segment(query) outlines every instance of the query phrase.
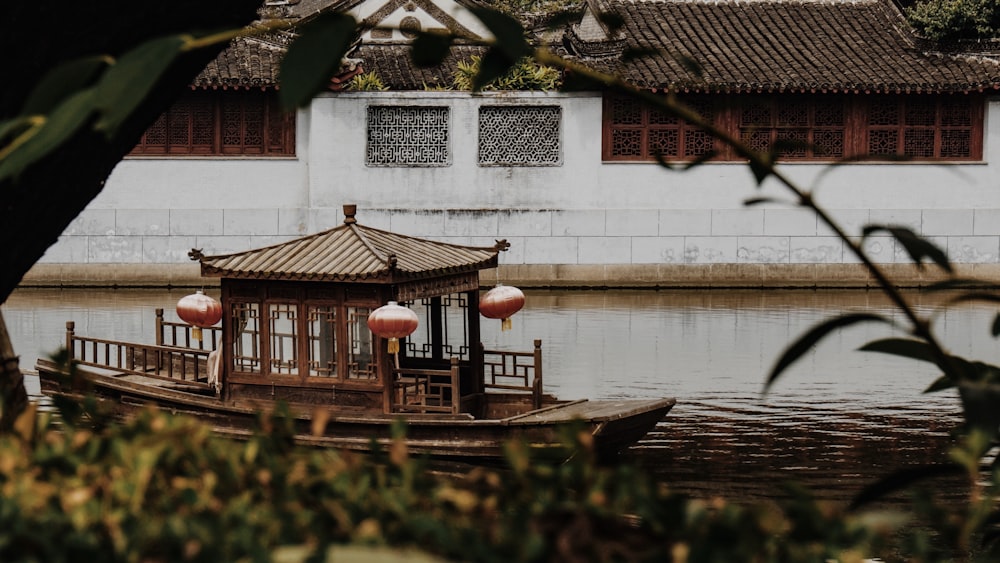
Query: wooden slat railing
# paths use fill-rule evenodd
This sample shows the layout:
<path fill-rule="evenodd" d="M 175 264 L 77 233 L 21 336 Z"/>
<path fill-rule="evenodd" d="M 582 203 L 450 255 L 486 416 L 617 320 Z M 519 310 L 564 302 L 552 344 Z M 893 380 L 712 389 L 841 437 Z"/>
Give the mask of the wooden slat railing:
<path fill-rule="evenodd" d="M 501 391 L 531 393 L 533 398 L 534 407 L 540 409 L 543 389 L 541 340 L 535 339 L 533 352 L 514 352 L 491 350 L 483 350 L 484 364 L 484 386 L 487 390 L 491 389 Z"/>
<path fill-rule="evenodd" d="M 450 369 L 444 370 L 394 368 L 393 375 L 392 412 L 459 414 L 460 410 L 459 358 L 452 358 Z"/>
<path fill-rule="evenodd" d="M 164 311 L 161 307 L 155 310 L 156 316 L 156 345 L 199 349 L 211 351 L 217 349 L 222 337 L 222 331 L 220 327 L 211 327 L 203 329 L 203 340 L 198 340 L 193 337 L 191 325 L 164 320 Z"/>
<path fill-rule="evenodd" d="M 67 325 L 66 345 L 71 360 L 79 364 L 180 383 L 191 386 L 208 390 L 214 390 L 207 382 L 208 369 L 207 362 L 209 351 L 124 342 L 79 336 L 75 335 L 75 323 L 71 321 Z"/>

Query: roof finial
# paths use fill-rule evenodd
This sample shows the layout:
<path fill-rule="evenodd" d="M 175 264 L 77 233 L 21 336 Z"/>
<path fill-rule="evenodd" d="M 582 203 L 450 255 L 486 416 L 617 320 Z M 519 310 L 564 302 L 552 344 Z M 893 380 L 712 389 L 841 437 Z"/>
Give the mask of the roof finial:
<path fill-rule="evenodd" d="M 357 209 L 357 204 L 344 204 L 343 206 L 344 216 L 345 214 L 344 224 L 353 224 L 357 222 L 355 217 Z"/>

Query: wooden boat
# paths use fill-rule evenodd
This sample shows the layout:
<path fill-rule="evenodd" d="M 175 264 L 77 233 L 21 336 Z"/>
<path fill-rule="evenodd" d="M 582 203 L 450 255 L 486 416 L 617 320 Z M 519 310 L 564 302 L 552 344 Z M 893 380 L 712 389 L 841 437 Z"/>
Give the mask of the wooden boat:
<path fill-rule="evenodd" d="M 565 456 L 563 429 L 587 430 L 600 457 L 612 456 L 643 437 L 673 407 L 674 399 L 561 401 L 543 392 L 541 341 L 536 340 L 532 352 L 485 350 L 480 342 L 480 270 L 497 267 L 498 253 L 510 246 L 502 240 L 492 247 L 459 246 L 401 235 L 357 224 L 354 206 L 345 206 L 345 223 L 333 229 L 269 247 L 234 254 L 207 256 L 192 250 L 192 258 L 200 262 L 202 275 L 221 278 L 222 327 L 205 328 L 204 335 L 186 323 L 166 321 L 161 308 L 156 311 L 156 344 L 129 343 L 76 335 L 74 323 L 67 322 L 66 348 L 73 368 L 40 359 L 37 366 L 43 394 L 68 396 L 97 395 L 123 417 L 149 405 L 201 418 L 222 434 L 247 436 L 259 413 L 287 403 L 300 443 L 367 451 L 375 443 L 388 444 L 395 420 L 405 420 L 407 445 L 415 453 L 457 458 L 501 458 L 505 441 L 518 438 L 537 449 Z M 366 321 L 372 311 L 392 300 L 417 311 L 420 329 L 400 341 L 398 353 L 390 353 L 385 339 L 371 332 Z"/>

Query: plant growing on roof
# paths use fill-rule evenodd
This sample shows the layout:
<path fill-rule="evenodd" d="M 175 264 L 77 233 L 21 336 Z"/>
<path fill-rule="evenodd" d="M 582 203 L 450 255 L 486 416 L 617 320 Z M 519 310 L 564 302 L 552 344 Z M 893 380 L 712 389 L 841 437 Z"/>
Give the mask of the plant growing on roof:
<path fill-rule="evenodd" d="M 347 90 L 354 91 L 386 91 L 389 89 L 375 71 L 370 71 L 355 76 L 351 78 L 347 85 Z"/>
<path fill-rule="evenodd" d="M 560 71 L 555 68 L 540 64 L 526 57 L 521 59 L 511 66 L 507 72 L 481 88 L 482 90 L 501 91 L 528 91 L 532 90 L 549 91 L 556 90 L 561 86 L 562 80 Z M 457 90 L 470 91 L 474 89 L 474 79 L 479 74 L 482 63 L 482 57 L 473 55 L 469 60 L 459 62 L 455 71 L 453 84 Z"/>
<path fill-rule="evenodd" d="M 930 39 L 942 41 L 1000 39 L 1000 3 L 995 0 L 924 0 L 906 9 L 906 14 L 909 21 L 921 34 Z"/>

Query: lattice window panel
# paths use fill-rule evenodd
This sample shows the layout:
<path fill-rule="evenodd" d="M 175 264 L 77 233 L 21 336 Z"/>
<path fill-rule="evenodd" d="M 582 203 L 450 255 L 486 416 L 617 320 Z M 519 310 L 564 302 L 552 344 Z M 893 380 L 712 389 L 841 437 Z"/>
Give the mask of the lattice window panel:
<path fill-rule="evenodd" d="M 715 148 L 714 139 L 705 132 L 672 115 L 647 106 L 636 100 L 618 97 L 609 97 L 605 103 L 607 137 L 604 148 L 604 159 L 609 160 L 652 160 L 659 157 L 669 160 L 691 160 L 709 153 Z M 715 109 L 710 100 L 702 98 L 690 98 L 681 101 L 705 118 L 712 120 L 715 116 Z"/>
<path fill-rule="evenodd" d="M 225 91 L 221 92 L 193 92 L 182 97 L 149 128 L 131 154 L 138 155 L 239 155 L 279 156 L 294 155 L 294 114 L 280 111 L 274 93 Z"/>
<path fill-rule="evenodd" d="M 561 164 L 561 108 L 557 106 L 481 106 L 479 110 L 479 126 L 478 161 L 481 166 L 555 166 Z"/>
<path fill-rule="evenodd" d="M 367 325 L 367 319 L 373 309 L 365 307 L 347 307 L 347 324 L 349 339 L 348 360 L 346 378 L 353 379 L 373 380 L 377 379 L 377 369 L 375 347 L 376 340 Z"/>
<path fill-rule="evenodd" d="M 845 104 L 843 98 L 800 98 L 776 97 L 743 104 L 739 108 L 740 139 L 752 149 L 759 152 L 769 152 L 780 146 L 780 158 L 787 160 L 802 160 L 820 158 L 835 158 L 843 156 L 846 151 L 845 143 L 846 117 Z"/>
<path fill-rule="evenodd" d="M 241 372 L 260 373 L 261 365 L 260 338 L 261 334 L 260 315 L 260 306 L 256 303 L 243 303 L 237 302 L 232 304 L 231 311 L 231 318 L 233 329 L 233 362 L 234 371 Z"/>
<path fill-rule="evenodd" d="M 308 372 L 309 376 L 326 377 L 337 377 L 336 320 L 336 307 L 331 305 L 315 305 L 308 308 L 307 324 L 309 347 Z"/>
<path fill-rule="evenodd" d="M 298 374 L 298 306 L 294 303 L 271 303 L 267 307 L 268 316 L 269 342 L 270 346 L 268 367 L 270 373 L 281 374 Z"/>
<path fill-rule="evenodd" d="M 445 359 L 455 357 L 465 360 L 469 359 L 468 332 L 468 301 L 465 294 L 457 293 L 440 297 L 440 316 L 435 320 L 431 298 L 420 299 L 409 306 L 418 314 L 419 321 L 418 330 L 405 339 L 406 356 L 421 358 L 430 358 L 434 357 L 433 340 L 433 330 L 440 330 L 442 334 L 440 357 Z"/>
<path fill-rule="evenodd" d="M 973 100 L 966 96 L 954 97 L 892 96 L 876 100 L 869 104 L 867 118 L 867 142 L 868 154 L 875 156 L 901 156 L 918 160 L 948 159 L 953 160 L 970 160 L 980 157 L 976 136 L 982 137 L 981 122 L 977 119 L 978 109 Z"/>
<path fill-rule="evenodd" d="M 449 140 L 449 108 L 424 106 L 368 106 L 367 114 L 366 164 L 370 166 L 403 166 L 420 167 L 446 166 L 450 163 Z"/>

